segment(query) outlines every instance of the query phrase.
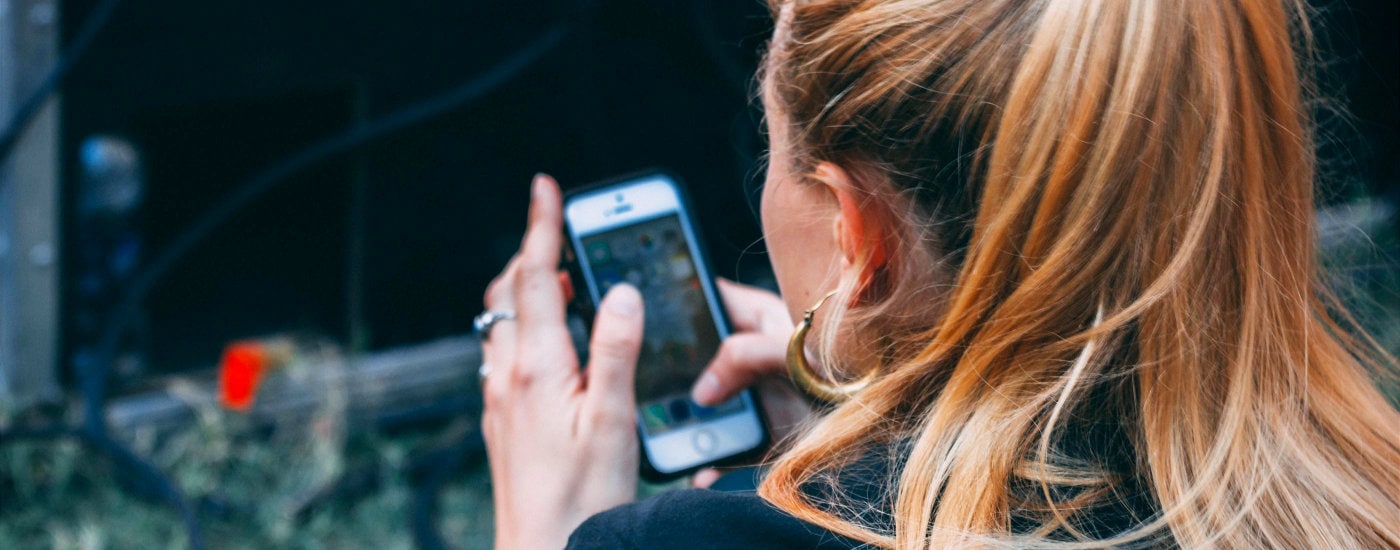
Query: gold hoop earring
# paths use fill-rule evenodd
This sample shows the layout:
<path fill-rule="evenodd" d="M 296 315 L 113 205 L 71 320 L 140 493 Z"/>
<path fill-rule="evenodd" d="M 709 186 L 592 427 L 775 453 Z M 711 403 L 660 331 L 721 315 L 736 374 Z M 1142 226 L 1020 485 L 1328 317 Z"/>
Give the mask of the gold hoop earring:
<path fill-rule="evenodd" d="M 832 382 L 816 372 L 806 359 L 805 339 L 813 323 L 814 313 L 837 292 L 832 291 L 816 303 L 812 308 L 805 311 L 803 319 L 796 328 L 789 342 L 786 359 L 790 376 L 795 385 L 810 396 L 828 403 L 842 403 L 870 384 L 878 374 L 874 369 L 857 380 L 843 383 Z"/>

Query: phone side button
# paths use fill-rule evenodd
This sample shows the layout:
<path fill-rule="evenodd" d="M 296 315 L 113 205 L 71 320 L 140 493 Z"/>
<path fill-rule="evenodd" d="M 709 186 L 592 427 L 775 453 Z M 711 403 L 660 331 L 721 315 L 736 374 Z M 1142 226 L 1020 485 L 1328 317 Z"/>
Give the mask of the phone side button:
<path fill-rule="evenodd" d="M 696 431 L 693 437 L 692 442 L 694 449 L 700 454 L 704 456 L 710 456 L 715 452 L 717 445 L 717 438 L 710 430 L 704 429 Z"/>

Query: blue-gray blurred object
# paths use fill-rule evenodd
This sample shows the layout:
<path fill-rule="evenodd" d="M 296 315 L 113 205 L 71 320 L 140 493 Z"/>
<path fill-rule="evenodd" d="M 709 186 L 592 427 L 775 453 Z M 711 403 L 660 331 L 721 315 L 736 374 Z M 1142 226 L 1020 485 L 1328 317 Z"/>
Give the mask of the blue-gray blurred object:
<path fill-rule="evenodd" d="M 88 363 L 97 359 L 97 351 L 113 312 L 140 265 L 143 249 L 139 220 L 140 208 L 145 191 L 145 174 L 140 153 L 133 144 L 123 138 L 105 135 L 95 135 L 84 140 L 79 147 L 78 195 L 76 199 L 76 219 L 69 279 L 75 287 L 70 290 L 70 304 L 73 372 L 92 372 Z M 132 379 L 144 374 L 144 355 L 146 324 L 139 312 L 123 329 L 112 364 L 96 368 L 110 368 L 109 376 L 119 381 Z"/>
<path fill-rule="evenodd" d="M 61 398 L 59 383 L 59 309 L 61 253 L 60 232 L 59 152 L 60 104 L 55 98 L 42 105 L 20 135 L 9 158 L 0 158 L 0 408 L 16 408 Z M 39 87 L 56 58 L 59 28 L 56 5 L 53 0 L 5 0 L 0 3 L 0 120 L 4 120 Z"/>
<path fill-rule="evenodd" d="M 80 159 L 82 188 L 79 207 L 80 215 L 98 217 L 131 215 L 139 205 L 144 192 L 144 171 L 139 154 L 132 143 L 117 137 L 100 135 L 88 138 L 81 145 L 79 155 Z"/>

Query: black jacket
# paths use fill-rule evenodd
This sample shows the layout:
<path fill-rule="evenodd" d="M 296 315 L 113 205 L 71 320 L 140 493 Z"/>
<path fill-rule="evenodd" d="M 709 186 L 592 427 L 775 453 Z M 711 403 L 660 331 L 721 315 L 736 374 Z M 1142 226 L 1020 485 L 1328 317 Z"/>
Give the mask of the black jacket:
<path fill-rule="evenodd" d="M 600 513 L 583 523 L 570 537 L 568 549 L 654 549 L 677 550 L 720 548 L 765 549 L 809 549 L 826 550 L 864 548 L 859 543 L 799 520 L 756 496 L 759 473 L 752 468 L 726 474 L 709 490 L 683 490 L 669 492 Z M 1116 473 L 1118 481 L 1110 487 L 1111 494 L 1099 506 L 1078 512 L 1070 519 L 1078 531 L 1099 540 L 1122 533 L 1152 520 L 1158 509 L 1122 423 L 1123 416 L 1114 411 L 1107 414 L 1085 415 L 1065 432 L 1057 447 L 1067 455 Z M 863 511 L 850 519 L 880 532 L 893 532 L 891 487 L 909 450 L 907 442 L 869 453 L 838 474 L 839 493 L 856 505 L 842 508 Z M 1037 529 L 1046 516 L 1030 511 L 1043 503 L 1043 490 L 1038 483 L 1012 487 L 1012 532 L 1029 533 Z M 833 496 L 832 487 L 803 487 L 815 502 L 826 502 Z M 1165 538 L 1147 543 L 1154 547 L 1173 547 L 1168 534 Z M 1059 499 L 1073 494 L 1074 488 L 1054 489 Z M 1066 532 L 1050 533 L 1051 539 L 1074 540 Z"/>

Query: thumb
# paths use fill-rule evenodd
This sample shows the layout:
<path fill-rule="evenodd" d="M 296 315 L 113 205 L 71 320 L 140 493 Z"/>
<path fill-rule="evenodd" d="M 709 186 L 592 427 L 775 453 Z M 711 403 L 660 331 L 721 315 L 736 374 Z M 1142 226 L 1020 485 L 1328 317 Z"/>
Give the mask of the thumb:
<path fill-rule="evenodd" d="M 594 408 L 598 412 L 614 412 L 630 422 L 634 415 L 634 382 L 637 360 L 642 342 L 644 322 L 644 310 L 641 295 L 633 286 L 620 284 L 611 289 L 600 304 L 590 345 L 590 359 L 586 373 L 588 389 L 585 406 Z"/>

